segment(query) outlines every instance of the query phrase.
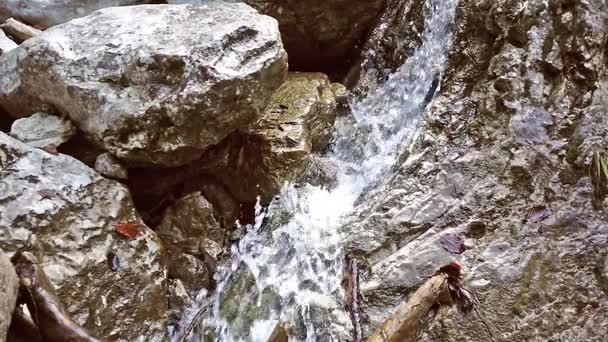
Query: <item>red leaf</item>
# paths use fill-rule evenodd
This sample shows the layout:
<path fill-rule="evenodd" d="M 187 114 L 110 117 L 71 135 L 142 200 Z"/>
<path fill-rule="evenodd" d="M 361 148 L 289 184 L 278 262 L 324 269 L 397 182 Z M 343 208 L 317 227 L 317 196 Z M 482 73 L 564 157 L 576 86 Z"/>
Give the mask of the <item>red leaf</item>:
<path fill-rule="evenodd" d="M 451 278 L 455 280 L 459 280 L 460 279 L 462 275 L 461 273 L 462 269 L 460 265 L 458 263 L 454 262 L 450 262 L 450 263 L 440 268 L 435 274 L 444 273 L 448 275 Z"/>
<path fill-rule="evenodd" d="M 48 199 L 52 198 L 57 195 L 57 191 L 56 191 L 52 189 L 42 189 L 38 191 L 38 193 L 41 197 L 43 199 Z"/>
<path fill-rule="evenodd" d="M 441 236 L 439 240 L 440 244 L 442 245 L 444 249 L 451 253 L 458 254 L 464 252 L 464 245 L 463 241 L 459 235 L 455 234 L 446 234 Z"/>
<path fill-rule="evenodd" d="M 137 237 L 140 233 L 140 228 L 139 224 L 123 222 L 119 222 L 114 225 L 117 232 L 122 236 L 126 238 L 132 239 Z"/>
<path fill-rule="evenodd" d="M 41 149 L 53 155 L 58 155 L 59 152 L 58 151 L 57 146 L 53 144 L 49 144 L 49 145 L 42 147 Z"/>

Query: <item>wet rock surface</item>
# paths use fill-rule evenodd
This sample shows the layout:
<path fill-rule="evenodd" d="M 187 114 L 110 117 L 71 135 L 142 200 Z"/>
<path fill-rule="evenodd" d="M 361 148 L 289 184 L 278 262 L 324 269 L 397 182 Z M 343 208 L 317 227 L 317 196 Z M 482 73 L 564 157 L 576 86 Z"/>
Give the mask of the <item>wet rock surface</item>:
<path fill-rule="evenodd" d="M 320 151 L 326 147 L 331 137 L 336 114 L 336 100 L 327 76 L 317 73 L 291 73 L 287 80 L 272 96 L 262 118 L 254 124 L 246 134 L 235 136 L 207 152 L 203 158 L 205 162 L 202 168 L 205 173 L 213 175 L 242 203 L 255 203 L 258 196 L 262 197 L 262 203 L 267 203 L 293 175 L 304 169 L 311 153 Z"/>
<path fill-rule="evenodd" d="M 347 0 L 309 1 L 292 1 L 246 0 L 244 1 L 262 13 L 272 16 L 278 20 L 285 47 L 289 54 L 291 69 L 299 71 L 318 71 L 328 73 L 341 73 L 348 64 L 348 59 L 356 55 L 368 33 L 373 27 L 385 4 L 385 0 L 374 0 L 355 2 Z"/>
<path fill-rule="evenodd" d="M 232 326 L 236 333 L 236 337 L 242 338 L 246 338 L 249 334 L 248 330 L 254 321 L 262 319 L 271 319 L 272 308 L 280 304 L 280 297 L 269 288 L 260 291 L 256 285 L 256 279 L 254 275 L 251 271 L 245 264 L 241 264 L 234 274 L 234 278 L 224 290 L 224 295 L 219 306 L 222 317 Z"/>
<path fill-rule="evenodd" d="M 197 160 L 206 148 L 218 143 L 232 132 L 253 122 L 260 116 L 271 94 L 286 78 L 287 56 L 282 46 L 276 20 L 260 15 L 247 5 L 212 2 L 204 5 L 149 5 L 109 8 L 49 29 L 28 41 L 0 61 L 0 73 L 7 75 L 0 80 L 0 106 L 17 118 L 46 108 L 67 115 L 93 141 L 120 159 L 137 164 L 176 166 Z M 133 21 L 134 16 L 146 19 Z"/>
<path fill-rule="evenodd" d="M 127 189 L 119 183 L 105 179 L 77 160 L 62 154 L 55 155 L 26 145 L 0 132 L 0 160 L 2 176 L 0 183 L 0 200 L 2 204 L 0 247 L 10 255 L 29 241 L 29 249 L 36 255 L 59 297 L 74 320 L 102 339 L 131 340 L 144 336 L 151 340 L 163 340 L 165 335 L 164 318 L 166 310 L 164 269 L 161 263 L 161 246 L 157 236 L 143 224 L 135 212 Z M 118 235 L 117 225 L 130 223 L 138 231 L 133 239 Z"/>
<path fill-rule="evenodd" d="M 13 313 L 17 300 L 19 285 L 19 280 L 12 264 L 8 256 L 0 249 L 0 341 L 5 341 L 12 318 Z"/>
<path fill-rule="evenodd" d="M 42 148 L 52 145 L 57 147 L 69 140 L 76 132 L 75 128 L 69 120 L 45 113 L 39 112 L 25 118 L 18 119 L 12 123 L 10 135 L 15 138 L 33 147 Z"/>
<path fill-rule="evenodd" d="M 130 188 L 135 190 L 135 196 L 144 202 L 148 199 L 162 197 L 169 193 L 176 193 L 178 198 L 190 192 L 200 190 L 211 203 L 222 218 L 222 225 L 230 226 L 239 218 L 242 224 L 252 222 L 253 207 L 260 195 L 263 203 L 268 203 L 279 191 L 286 181 L 305 169 L 312 153 L 323 150 L 328 144 L 333 132 L 333 125 L 336 115 L 336 100 L 332 85 L 324 74 L 316 73 L 292 73 L 284 84 L 274 92 L 261 119 L 255 122 L 248 130 L 234 133 L 220 143 L 207 150 L 200 160 L 182 167 L 169 169 L 137 169 L 131 170 Z"/>
<path fill-rule="evenodd" d="M 223 253 L 224 242 L 228 233 L 227 229 L 222 229 L 216 220 L 214 207 L 198 191 L 180 199 L 167 209 L 160 224 L 155 230 L 167 248 L 169 260 L 169 273 L 172 278 L 178 279 L 191 291 L 203 288 L 213 288 L 213 274 L 218 257 Z"/>
<path fill-rule="evenodd" d="M 375 327 L 390 309 L 424 281 L 434 270 L 453 259 L 462 265 L 467 276 L 464 283 L 479 297 L 478 309 L 496 340 L 600 340 L 607 330 L 602 312 L 607 308 L 605 272 L 607 237 L 605 199 L 594 196 L 594 187 L 601 185 L 588 170 L 607 145 L 605 115 L 599 107 L 606 107 L 606 31 L 608 7 L 601 1 L 578 2 L 507 1 L 463 1 L 459 7 L 447 72 L 443 76 L 440 94 L 431 104 L 428 117 L 415 141 L 403 154 L 402 161 L 379 191 L 366 194 L 356 216 L 343 228 L 350 233 L 348 248 L 353 256 L 366 260 L 371 271 L 361 286 L 368 328 Z M 440 312 L 429 329 L 421 334 L 420 340 L 473 341 L 490 340 L 487 330 L 480 318 L 465 319 L 448 310 Z M 462 236 L 464 249 L 460 254 L 450 250 L 440 241 L 447 234 Z"/>
<path fill-rule="evenodd" d="M 388 78 L 390 74 L 397 70 L 414 51 L 420 45 L 421 35 L 424 29 L 424 19 L 425 5 L 425 1 L 407 0 L 388 0 L 379 19 L 379 24 L 374 27 L 364 45 L 358 60 L 351 68 L 345 80 L 345 84 L 350 87 L 354 87 L 358 92 L 364 93 L 372 90 Z"/>

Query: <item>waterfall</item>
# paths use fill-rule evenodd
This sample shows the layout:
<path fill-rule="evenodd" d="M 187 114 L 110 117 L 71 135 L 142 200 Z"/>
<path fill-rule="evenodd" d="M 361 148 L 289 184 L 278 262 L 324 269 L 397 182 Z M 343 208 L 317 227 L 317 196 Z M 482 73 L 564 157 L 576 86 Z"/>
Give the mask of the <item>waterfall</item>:
<path fill-rule="evenodd" d="M 208 297 L 203 296 L 194 307 L 184 314 L 184 320 L 193 320 L 192 314 L 202 307 L 206 308 L 205 314 L 196 318 L 198 324 L 191 340 L 248 341 L 266 341 L 278 321 L 282 322 L 292 335 L 292 339 L 300 341 L 337 341 L 352 340 L 352 326 L 349 315 L 344 309 L 344 290 L 342 286 L 344 256 L 341 246 L 343 230 L 338 229 L 346 217 L 355 210 L 359 196 L 378 187 L 394 165 L 400 153 L 413 137 L 446 63 L 451 28 L 457 0 L 425 0 L 425 30 L 422 34 L 421 44 L 410 58 L 377 89 L 352 103 L 352 115 L 337 120 L 334 150 L 324 157 L 338 165 L 338 185 L 330 190 L 308 185 L 296 187 L 288 184 L 268 208 L 257 207 L 256 223 L 247 227 L 247 233 L 232 249 L 231 260 L 218 268 L 218 285 L 216 293 Z"/>

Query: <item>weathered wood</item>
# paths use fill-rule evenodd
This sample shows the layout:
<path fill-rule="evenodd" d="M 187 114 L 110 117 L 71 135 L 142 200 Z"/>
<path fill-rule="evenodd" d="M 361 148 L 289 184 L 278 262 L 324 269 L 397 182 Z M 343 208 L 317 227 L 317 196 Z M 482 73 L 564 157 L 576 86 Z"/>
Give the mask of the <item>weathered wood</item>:
<path fill-rule="evenodd" d="M 43 342 L 38 329 L 32 319 L 23 312 L 21 308 L 17 308 L 13 314 L 11 323 L 7 338 L 7 341 L 14 342 Z"/>
<path fill-rule="evenodd" d="M 267 342 L 288 342 L 288 336 L 286 331 L 282 325 L 281 323 L 277 323 L 270 337 L 269 337 Z"/>
<path fill-rule="evenodd" d="M 401 342 L 414 341 L 417 333 L 428 314 L 438 304 L 450 304 L 450 297 L 448 279 L 448 275 L 444 273 L 438 273 L 425 282 L 413 295 L 410 300 L 399 305 L 382 323 L 368 339 L 367 342 Z"/>
<path fill-rule="evenodd" d="M 2 30 L 15 39 L 22 42 L 32 37 L 41 33 L 42 31 L 21 22 L 13 18 L 8 18 L 0 27 Z"/>
<path fill-rule="evenodd" d="M 19 251 L 11 258 L 20 279 L 20 294 L 28 308 L 43 340 L 51 342 L 67 341 L 90 342 L 98 342 L 99 340 L 89 335 L 85 330 L 72 320 L 54 291 L 53 287 L 40 266 L 37 259 L 32 253 Z"/>

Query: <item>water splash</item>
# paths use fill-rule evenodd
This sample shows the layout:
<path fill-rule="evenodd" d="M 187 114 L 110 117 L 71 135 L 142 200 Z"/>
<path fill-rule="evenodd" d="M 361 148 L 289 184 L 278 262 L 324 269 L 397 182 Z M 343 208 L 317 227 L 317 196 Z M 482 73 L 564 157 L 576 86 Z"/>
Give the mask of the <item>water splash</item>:
<path fill-rule="evenodd" d="M 435 89 L 446 61 L 447 49 L 450 39 L 450 27 L 454 17 L 456 0 L 425 0 L 425 29 L 420 47 L 386 82 L 365 97 L 357 100 L 352 105 L 352 115 L 337 122 L 337 134 L 333 150 L 327 157 L 338 166 L 338 184 L 332 191 L 309 185 L 297 187 L 288 184 L 267 211 L 258 206 L 255 224 L 247 227 L 247 234 L 232 249 L 231 262 L 219 267 L 217 295 L 199 301 L 198 306 L 208 306 L 207 312 L 191 340 L 248 341 L 266 341 L 279 320 L 289 331 L 292 339 L 300 341 L 340 341 L 352 339 L 352 328 L 349 316 L 343 309 L 344 292 L 341 286 L 343 274 L 343 252 L 341 248 L 343 237 L 338 230 L 345 217 L 354 211 L 359 196 L 378 187 L 379 182 L 388 175 L 403 147 L 409 143 Z M 270 213 L 270 223 L 264 224 Z M 185 319 L 193 318 L 186 312 Z"/>

